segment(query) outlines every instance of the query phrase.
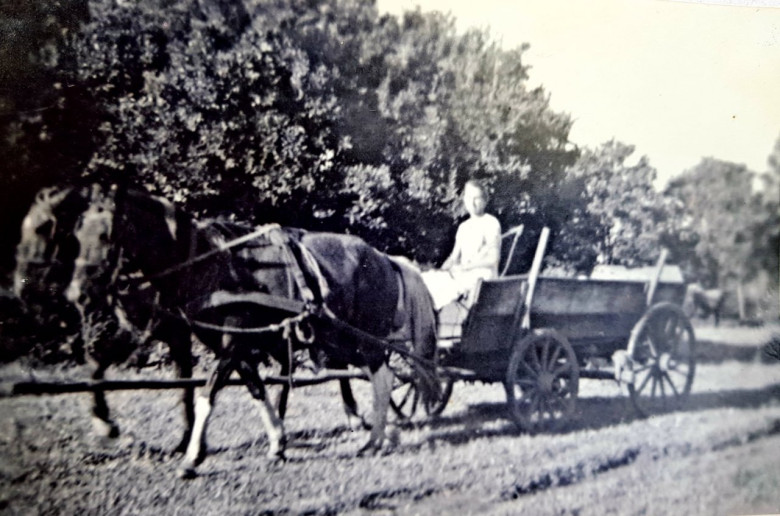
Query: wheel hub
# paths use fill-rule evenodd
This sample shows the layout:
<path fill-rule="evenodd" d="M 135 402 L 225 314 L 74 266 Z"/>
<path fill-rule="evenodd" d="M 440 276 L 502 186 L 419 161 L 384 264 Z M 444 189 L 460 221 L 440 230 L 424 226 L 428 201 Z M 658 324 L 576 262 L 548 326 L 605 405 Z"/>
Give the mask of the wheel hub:
<path fill-rule="evenodd" d="M 553 391 L 553 385 L 555 377 L 550 373 L 545 372 L 540 374 L 538 379 L 538 383 L 539 389 L 542 393 L 548 394 Z"/>

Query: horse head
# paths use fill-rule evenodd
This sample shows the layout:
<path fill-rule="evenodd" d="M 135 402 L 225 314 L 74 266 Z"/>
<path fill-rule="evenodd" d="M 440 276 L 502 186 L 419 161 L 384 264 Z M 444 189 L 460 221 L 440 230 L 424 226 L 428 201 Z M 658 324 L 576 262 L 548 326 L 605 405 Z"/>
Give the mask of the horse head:
<path fill-rule="evenodd" d="M 82 311 L 90 300 L 107 298 L 109 289 L 118 269 L 118 255 L 113 237 L 115 206 L 113 188 L 106 192 L 97 185 L 93 185 L 89 198 L 89 206 L 80 217 L 74 233 L 79 245 L 79 252 L 75 261 L 72 278 L 65 292 L 66 298 Z"/>
<path fill-rule="evenodd" d="M 75 230 L 75 236 L 79 244 L 79 252 L 75 262 L 71 280 L 65 292 L 66 299 L 76 306 L 81 316 L 81 332 L 87 352 L 87 358 L 103 367 L 111 363 L 120 363 L 127 359 L 145 339 L 146 330 L 137 327 L 128 314 L 126 304 L 119 302 L 119 290 L 118 279 L 123 265 L 120 242 L 116 240 L 117 208 L 117 189 L 113 187 L 106 189 L 94 184 L 90 191 L 88 208 L 82 213 Z"/>
<path fill-rule="evenodd" d="M 14 271 L 14 293 L 24 304 L 29 312 L 44 317 L 48 311 L 53 315 L 61 309 L 64 304 L 63 292 L 71 276 L 78 247 L 78 243 L 74 234 L 74 227 L 79 216 L 87 206 L 87 194 L 85 189 L 49 187 L 41 190 L 37 195 L 21 226 L 21 238 L 16 250 L 16 267 Z"/>

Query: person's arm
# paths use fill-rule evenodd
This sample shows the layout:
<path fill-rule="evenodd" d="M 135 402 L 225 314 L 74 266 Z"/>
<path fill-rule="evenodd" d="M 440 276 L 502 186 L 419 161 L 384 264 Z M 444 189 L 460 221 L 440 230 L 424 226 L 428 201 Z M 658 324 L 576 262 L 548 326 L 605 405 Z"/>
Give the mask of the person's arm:
<path fill-rule="evenodd" d="M 477 268 L 493 267 L 497 267 L 500 259 L 501 237 L 501 231 L 500 224 L 497 223 L 489 225 L 483 238 L 485 243 L 476 259 L 471 261 L 467 264 L 460 264 L 453 267 L 460 270 L 469 270 Z"/>
<path fill-rule="evenodd" d="M 444 262 L 440 268 L 442 270 L 450 270 L 457 267 L 460 263 L 461 247 L 461 240 L 460 235 L 461 231 L 461 227 L 459 225 L 456 235 L 455 243 L 452 252 Z"/>

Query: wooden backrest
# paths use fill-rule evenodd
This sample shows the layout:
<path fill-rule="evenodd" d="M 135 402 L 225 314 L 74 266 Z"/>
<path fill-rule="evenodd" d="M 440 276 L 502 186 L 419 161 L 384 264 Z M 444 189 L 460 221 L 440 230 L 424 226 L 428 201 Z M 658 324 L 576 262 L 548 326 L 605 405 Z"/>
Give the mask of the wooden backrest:
<path fill-rule="evenodd" d="M 521 275 L 482 281 L 478 287 L 474 304 L 471 308 L 468 318 L 464 326 L 462 345 L 467 353 L 469 348 L 473 348 L 482 352 L 505 347 L 507 339 L 511 339 L 514 334 L 518 324 L 517 317 L 524 301 L 527 288 L 527 276 Z"/>

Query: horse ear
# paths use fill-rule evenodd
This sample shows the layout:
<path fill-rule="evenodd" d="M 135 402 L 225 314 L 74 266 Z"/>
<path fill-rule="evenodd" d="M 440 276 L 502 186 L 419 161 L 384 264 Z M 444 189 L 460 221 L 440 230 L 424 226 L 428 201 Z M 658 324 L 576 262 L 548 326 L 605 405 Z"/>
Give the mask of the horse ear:
<path fill-rule="evenodd" d="M 114 203 L 114 207 L 117 212 L 119 211 L 126 201 L 128 196 L 128 188 L 127 181 L 122 181 L 117 183 L 112 184 L 110 188 Z"/>
<path fill-rule="evenodd" d="M 42 189 L 36 194 L 34 203 L 38 204 L 47 204 L 55 206 L 61 202 L 68 193 L 68 189 L 61 189 L 55 186 L 56 187 L 46 187 Z"/>

